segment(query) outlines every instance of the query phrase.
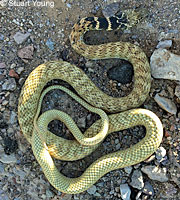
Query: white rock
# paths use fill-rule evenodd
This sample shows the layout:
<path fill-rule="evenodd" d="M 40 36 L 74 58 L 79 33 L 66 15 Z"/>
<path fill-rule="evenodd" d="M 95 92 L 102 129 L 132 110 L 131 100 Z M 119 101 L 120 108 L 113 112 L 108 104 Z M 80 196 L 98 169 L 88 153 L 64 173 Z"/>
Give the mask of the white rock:
<path fill-rule="evenodd" d="M 151 69 L 152 76 L 155 78 L 164 79 L 176 80 L 180 80 L 180 56 L 178 55 L 176 55 L 165 49 L 160 48 L 160 49 L 155 50 L 151 57 L 150 61 Z"/>
<path fill-rule="evenodd" d="M 17 32 L 13 37 L 16 43 L 18 44 L 22 44 L 30 35 L 30 33 L 24 33 L 26 34 L 19 32 Z"/>
<path fill-rule="evenodd" d="M 177 112 L 177 108 L 174 102 L 173 103 L 170 99 L 163 97 L 159 96 L 159 94 L 156 94 L 154 98 L 154 99 L 161 108 L 172 114 L 176 114 Z"/>
<path fill-rule="evenodd" d="M 17 160 L 14 154 L 10 154 L 10 155 L 5 154 L 3 147 L 0 145 L 0 162 L 7 164 L 14 163 L 18 162 L 17 161 Z"/>
<path fill-rule="evenodd" d="M 88 193 L 91 194 L 95 194 L 97 189 L 96 190 L 96 186 L 94 185 L 88 189 L 87 190 Z"/>
<path fill-rule="evenodd" d="M 73 6 L 69 3 L 68 3 L 65 5 L 69 8 L 71 8 Z"/>
<path fill-rule="evenodd" d="M 167 174 L 165 173 L 167 173 L 167 169 L 165 168 L 158 168 L 160 167 L 149 165 L 151 166 L 146 166 L 141 168 L 142 172 L 143 172 L 148 175 L 149 178 L 153 180 L 156 180 L 160 182 L 167 182 L 168 180 Z"/>
<path fill-rule="evenodd" d="M 16 72 L 20 75 L 24 70 L 24 67 L 19 67 Z"/>
<path fill-rule="evenodd" d="M 124 200 L 130 200 L 131 191 L 129 186 L 127 185 L 129 184 L 121 184 L 120 187 L 121 198 Z"/>
<path fill-rule="evenodd" d="M 162 48 L 170 48 L 172 45 L 172 40 L 163 40 L 165 41 L 160 41 L 156 47 L 157 49 Z"/>

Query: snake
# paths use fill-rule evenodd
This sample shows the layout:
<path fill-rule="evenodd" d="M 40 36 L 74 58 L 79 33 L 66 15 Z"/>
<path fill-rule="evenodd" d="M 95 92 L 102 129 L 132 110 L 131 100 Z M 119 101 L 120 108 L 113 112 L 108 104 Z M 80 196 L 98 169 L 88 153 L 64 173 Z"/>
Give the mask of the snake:
<path fill-rule="evenodd" d="M 96 60 L 100 59 L 117 58 L 123 59 L 128 61 L 132 64 L 134 72 L 133 87 L 132 91 L 126 96 L 120 97 L 113 97 L 105 93 L 95 85 L 91 79 L 86 75 L 84 71 L 75 65 L 64 61 L 49 61 L 38 66 L 30 73 L 23 86 L 19 97 L 18 106 L 18 119 L 21 130 L 25 137 L 31 145 L 34 155 L 41 167 L 47 179 L 54 188 L 64 193 L 73 194 L 81 193 L 89 188 L 99 180 L 103 176 L 110 171 L 137 164 L 145 160 L 155 152 L 161 143 L 163 135 L 163 127 L 159 118 L 151 111 L 137 107 L 141 106 L 148 96 L 150 91 L 151 83 L 151 76 L 150 67 L 147 56 L 140 47 L 131 43 L 119 41 L 95 45 L 86 44 L 84 40 L 85 33 L 89 31 L 102 30 L 110 31 L 120 29 L 128 29 L 139 23 L 142 13 L 133 9 L 128 9 L 115 16 L 107 17 L 88 17 L 80 19 L 73 27 L 69 38 L 72 48 L 78 53 L 88 59 Z M 70 178 L 62 174 L 57 168 L 53 159 L 72 161 L 84 158 L 96 150 L 106 136 L 114 132 L 130 128 L 139 125 L 144 126 L 146 130 L 146 135 L 142 140 L 126 149 L 121 150 L 102 156 L 94 162 L 85 170 L 81 176 L 74 178 Z M 46 111 L 40 115 L 40 112 L 43 98 L 49 91 L 55 89 L 59 89 L 65 92 L 87 109 L 100 115 L 100 119 L 95 121 L 83 134 L 79 129 L 71 117 L 64 112 L 54 109 Z M 75 139 L 70 140 L 57 136 L 48 130 L 48 124 L 55 119 L 62 121 L 73 134 Z M 65 81 L 72 86 L 73 91 L 61 85 L 55 85 L 44 89 L 49 81 L 55 79 L 59 79 Z"/>

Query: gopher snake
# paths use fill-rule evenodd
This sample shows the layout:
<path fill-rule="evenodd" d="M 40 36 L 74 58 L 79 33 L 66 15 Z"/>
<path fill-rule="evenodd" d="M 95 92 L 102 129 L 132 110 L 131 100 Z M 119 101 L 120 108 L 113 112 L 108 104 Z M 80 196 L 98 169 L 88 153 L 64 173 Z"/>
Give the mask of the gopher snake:
<path fill-rule="evenodd" d="M 120 42 L 97 45 L 88 45 L 83 42 L 83 35 L 90 30 L 111 30 L 130 27 L 137 23 L 139 14 L 132 10 L 127 10 L 116 17 L 102 18 L 92 17 L 84 18 L 74 25 L 70 38 L 71 46 L 80 54 L 91 59 L 122 58 L 131 62 L 134 68 L 134 86 L 130 94 L 125 97 L 120 98 L 116 98 L 109 96 L 96 87 L 83 71 L 74 65 L 63 61 L 53 61 L 42 64 L 33 70 L 27 79 L 20 94 L 18 109 L 18 117 L 20 126 L 23 133 L 32 146 L 33 152 L 49 182 L 58 190 L 65 193 L 79 193 L 87 189 L 106 173 L 113 170 L 138 163 L 149 157 L 158 147 L 162 139 L 163 133 L 162 125 L 158 117 L 150 111 L 143 109 L 136 109 L 128 110 L 134 108 L 142 104 L 148 95 L 150 88 L 151 77 L 149 64 L 146 56 L 138 46 L 125 42 Z M 77 178 L 68 178 L 61 174 L 57 169 L 51 156 L 63 160 L 73 160 L 80 159 L 89 154 L 97 148 L 99 142 L 96 137 L 98 135 L 103 139 L 107 134 L 132 127 L 137 125 L 143 125 L 146 129 L 146 136 L 137 144 L 125 150 L 119 151 L 103 156 L 89 166 L 83 174 Z M 92 111 L 95 112 L 99 109 L 103 120 L 96 121 L 90 128 L 85 131 L 84 135 L 78 132 L 78 128 L 74 126 L 74 122 L 66 114 L 59 111 L 53 110 L 45 112 L 38 118 L 40 108 L 43 96 L 50 90 L 60 87 L 84 106 L 91 104 Z M 47 124 L 54 119 L 60 119 L 69 127 L 72 132 L 76 132 L 76 140 L 66 140 L 53 134 L 47 130 Z M 42 91 L 47 82 L 53 79 L 61 79 L 69 83 L 86 102 L 85 102 L 68 90 L 60 86 L 53 86 L 42 93 Z M 107 116 L 101 109 L 110 113 L 115 113 Z M 125 112 L 116 113 L 123 110 Z M 95 139 L 91 143 L 91 138 Z M 81 145 L 81 141 L 86 142 Z M 103 131 L 100 130 L 103 125 Z"/>

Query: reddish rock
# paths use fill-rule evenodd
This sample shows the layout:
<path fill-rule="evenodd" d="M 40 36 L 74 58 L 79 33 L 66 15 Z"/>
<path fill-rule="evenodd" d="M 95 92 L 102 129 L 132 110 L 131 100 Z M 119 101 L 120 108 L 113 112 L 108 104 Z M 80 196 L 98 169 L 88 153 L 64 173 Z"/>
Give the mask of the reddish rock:
<path fill-rule="evenodd" d="M 171 134 L 167 131 L 165 131 L 165 137 L 169 137 L 170 135 Z"/>
<path fill-rule="evenodd" d="M 9 72 L 9 76 L 14 78 L 19 79 L 19 75 L 13 70 L 15 69 L 11 69 Z"/>

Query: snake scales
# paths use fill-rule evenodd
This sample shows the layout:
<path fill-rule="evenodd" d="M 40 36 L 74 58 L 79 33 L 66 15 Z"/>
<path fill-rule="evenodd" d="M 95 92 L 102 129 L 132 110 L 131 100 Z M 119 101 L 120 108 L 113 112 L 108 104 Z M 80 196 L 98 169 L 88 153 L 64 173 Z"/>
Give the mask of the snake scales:
<path fill-rule="evenodd" d="M 109 96 L 101 91 L 87 76 L 83 71 L 74 65 L 63 61 L 53 61 L 42 64 L 33 70 L 27 79 L 22 89 L 19 100 L 18 111 L 18 117 L 20 126 L 23 133 L 32 146 L 33 152 L 49 182 L 58 190 L 65 193 L 79 193 L 84 191 L 90 187 L 101 177 L 109 171 L 135 164 L 144 160 L 156 151 L 161 142 L 163 134 L 163 130 L 162 125 L 158 117 L 150 111 L 143 109 L 130 109 L 141 105 L 145 100 L 149 93 L 151 80 L 149 63 L 145 54 L 138 46 L 125 42 L 120 42 L 97 45 L 88 45 L 83 42 L 83 35 L 90 30 L 111 30 L 131 27 L 139 21 L 139 13 L 133 10 L 128 10 L 115 17 L 105 18 L 90 17 L 82 19 L 77 23 L 74 26 L 70 36 L 70 41 L 73 48 L 80 54 L 91 59 L 122 58 L 127 60 L 132 63 L 134 70 L 134 86 L 130 94 L 121 98 L 116 98 Z M 138 143 L 127 149 L 108 154 L 100 158 L 90 165 L 80 177 L 74 178 L 69 178 L 64 176 L 57 170 L 52 157 L 63 160 L 73 160 L 80 159 L 86 156 L 96 149 L 99 144 L 99 138 L 97 141 L 97 135 L 103 139 L 107 134 L 132 127 L 138 125 L 143 125 L 146 129 L 146 136 Z M 58 88 L 59 87 L 85 106 L 90 107 L 92 112 L 100 111 L 101 119 L 97 121 L 89 128 L 85 132 L 83 136 L 69 116 L 59 111 L 53 110 L 45 112 L 39 118 L 39 113 L 42 100 L 44 96 L 49 90 Z M 47 124 L 54 119 L 61 119 L 71 131 L 76 133 L 76 140 L 66 140 L 53 134 L 47 130 Z M 53 79 L 61 79 L 67 82 L 74 88 L 78 95 L 86 101 L 81 100 L 79 97 L 68 90 L 60 86 L 56 86 L 46 89 L 43 93 L 42 91 L 47 82 Z M 115 114 L 106 115 L 104 111 Z M 93 106 L 88 106 L 87 102 Z"/>

